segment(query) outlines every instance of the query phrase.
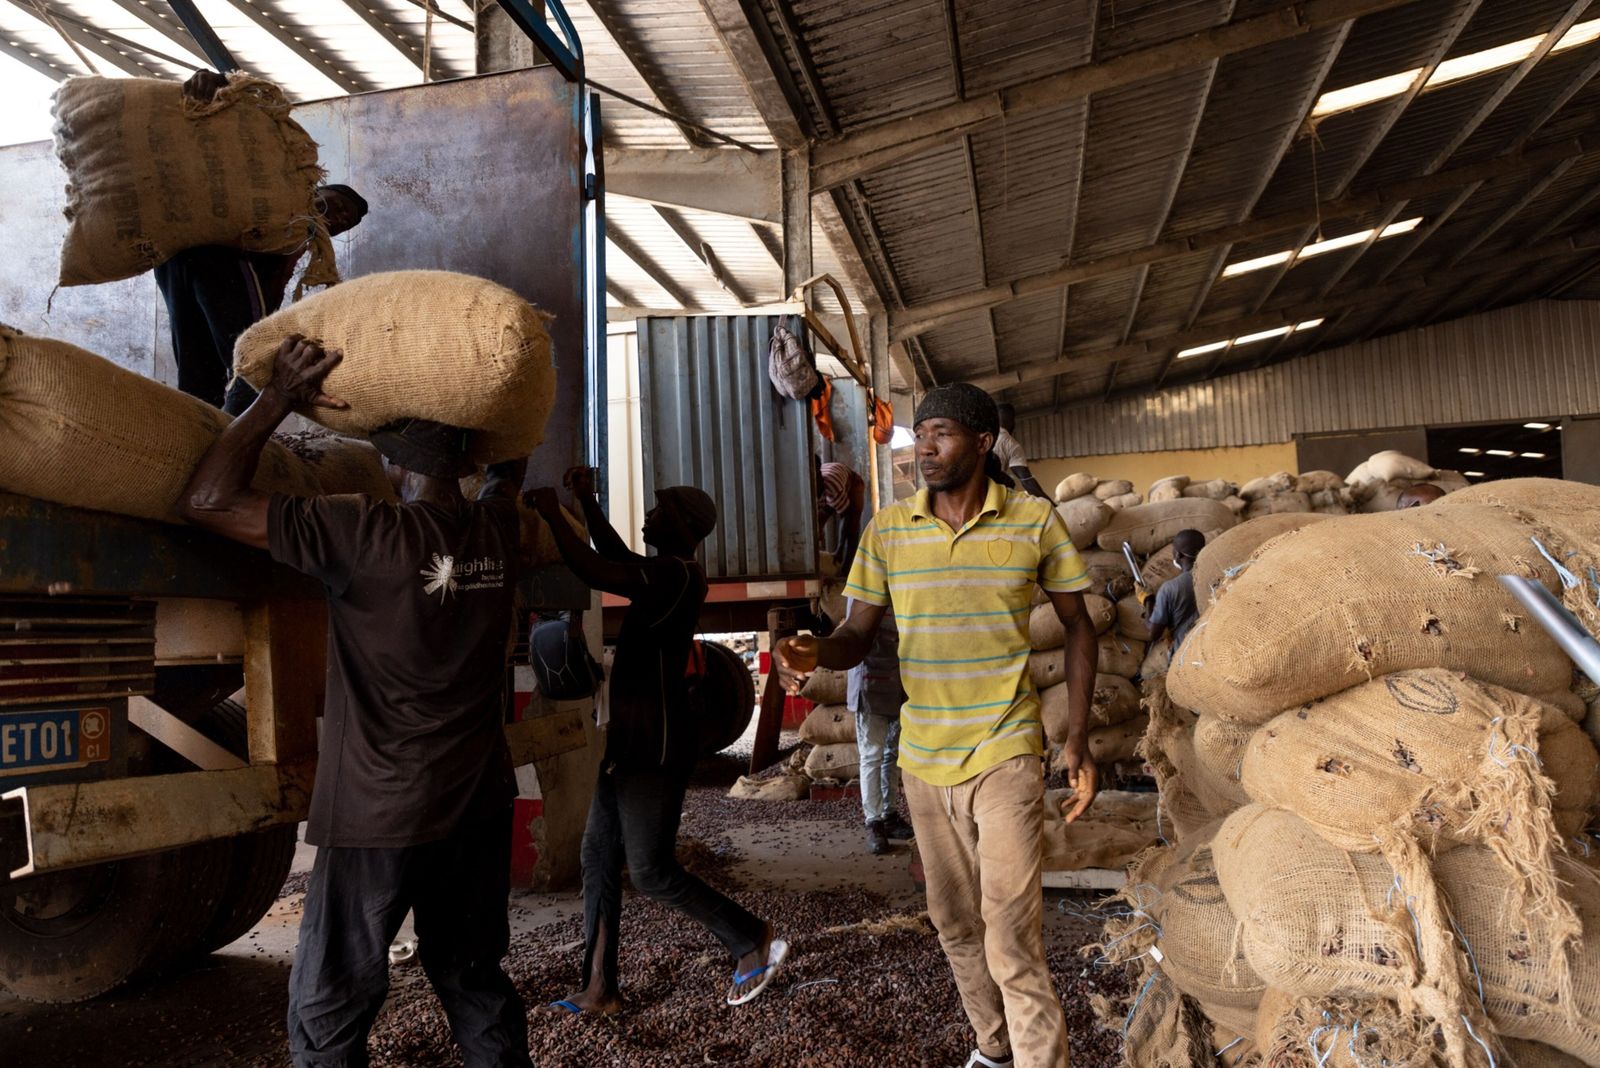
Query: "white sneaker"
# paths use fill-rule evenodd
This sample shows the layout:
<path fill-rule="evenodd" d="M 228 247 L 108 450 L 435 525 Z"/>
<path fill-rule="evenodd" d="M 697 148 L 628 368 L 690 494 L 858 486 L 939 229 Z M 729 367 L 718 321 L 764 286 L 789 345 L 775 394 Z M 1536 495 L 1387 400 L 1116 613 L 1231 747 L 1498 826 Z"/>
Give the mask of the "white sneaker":
<path fill-rule="evenodd" d="M 964 1068 L 1012 1068 L 1014 1061 L 1009 1057 L 1003 1060 L 997 1060 L 986 1057 L 978 1050 L 974 1048 Z"/>

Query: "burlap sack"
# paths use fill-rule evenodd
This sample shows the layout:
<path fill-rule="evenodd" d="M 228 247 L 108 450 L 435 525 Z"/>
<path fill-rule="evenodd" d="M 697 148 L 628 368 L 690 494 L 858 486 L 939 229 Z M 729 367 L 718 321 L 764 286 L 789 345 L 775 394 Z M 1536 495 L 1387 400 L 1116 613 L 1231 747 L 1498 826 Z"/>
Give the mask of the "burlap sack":
<path fill-rule="evenodd" d="M 1233 512 L 1222 502 L 1201 498 L 1180 498 L 1176 500 L 1151 503 L 1126 509 L 1114 515 L 1098 536 L 1099 548 L 1119 552 L 1124 542 L 1128 542 L 1135 553 L 1147 555 L 1168 544 L 1179 531 L 1189 528 L 1199 530 L 1209 538 L 1212 534 L 1232 527 L 1236 521 Z"/>
<path fill-rule="evenodd" d="M 1259 554 L 1212 604 L 1191 633 L 1167 677 L 1172 699 L 1185 707 L 1256 725 L 1282 711 L 1394 671 L 1431 667 L 1463 671 L 1488 682 L 1534 696 L 1576 716 L 1581 705 L 1570 691 L 1571 663 L 1557 645 L 1530 619 L 1494 575 L 1533 575 L 1549 589 L 1560 588 L 1554 569 L 1534 548 L 1523 525 L 1493 506 L 1416 508 L 1393 514 L 1311 524 Z"/>
<path fill-rule="evenodd" d="M 1211 1026 L 1211 1043 L 1214 1059 L 1210 1063 L 1219 1064 L 1227 1068 L 1261 1068 L 1262 1060 L 1252 1032 L 1241 1034 L 1207 1015 Z"/>
<path fill-rule="evenodd" d="M 1100 764 L 1105 764 L 1133 760 L 1137 757 L 1138 746 L 1148 726 L 1148 716 L 1140 714 L 1122 724 L 1090 730 L 1087 739 L 1087 745 L 1090 758 Z"/>
<path fill-rule="evenodd" d="M 322 494 L 363 493 L 384 500 L 397 500 L 392 484 L 384 470 L 381 456 L 371 444 L 362 440 L 322 431 L 302 431 L 293 433 L 281 432 L 273 435 L 273 440 L 286 448 L 305 464 Z"/>
<path fill-rule="evenodd" d="M 843 706 L 847 700 L 848 672 L 820 667 L 806 679 L 801 688 L 800 696 L 818 705 L 828 705 Z"/>
<path fill-rule="evenodd" d="M 1345 480 L 1334 471 L 1318 470 L 1302 473 L 1296 477 L 1293 489 L 1309 494 L 1326 491 L 1337 491 L 1344 488 Z"/>
<path fill-rule="evenodd" d="M 1235 495 L 1231 495 L 1223 500 L 1224 505 L 1237 517 L 1242 517 L 1244 513 L 1248 508 L 1248 503 L 1242 498 Z"/>
<path fill-rule="evenodd" d="M 1208 592 L 1215 591 L 1225 576 L 1236 568 L 1242 568 L 1259 547 L 1277 536 L 1313 523 L 1322 518 L 1309 513 L 1289 513 L 1251 519 L 1208 539 L 1193 567 L 1197 604 L 1203 609 L 1209 602 Z"/>
<path fill-rule="evenodd" d="M 1115 512 L 1144 503 L 1142 495 L 1138 493 L 1129 493 L 1105 499 L 1104 503 Z"/>
<path fill-rule="evenodd" d="M 1219 478 L 1201 482 L 1192 482 L 1183 488 L 1182 494 L 1184 497 L 1203 498 L 1221 501 L 1233 495 L 1237 488 L 1234 483 Z"/>
<path fill-rule="evenodd" d="M 1098 483 L 1093 491 L 1093 495 L 1103 501 L 1135 492 L 1132 481 L 1118 479 L 1116 480 L 1104 480 Z"/>
<path fill-rule="evenodd" d="M 1359 502 L 1359 511 L 1363 514 L 1375 514 L 1395 511 L 1398 507 L 1400 497 L 1412 484 L 1409 480 L 1368 483 L 1356 496 Z"/>
<path fill-rule="evenodd" d="M 1562 1051 L 1541 1043 L 1514 1039 L 1509 1039 L 1504 1044 L 1512 1068 L 1584 1068 L 1585 1062 Z"/>
<path fill-rule="evenodd" d="M 729 798 L 771 801 L 788 801 L 804 799 L 808 796 L 811 780 L 806 776 L 788 772 L 764 779 L 741 776 L 729 791 Z"/>
<path fill-rule="evenodd" d="M 1312 511 L 1312 504 L 1308 493 L 1290 491 L 1259 497 L 1250 501 L 1245 513 L 1246 520 L 1262 516 L 1289 513 L 1308 513 Z"/>
<path fill-rule="evenodd" d="M 813 781 L 824 780 L 846 782 L 859 778 L 859 755 L 856 743 L 852 741 L 814 747 L 805 760 L 805 772 Z"/>
<path fill-rule="evenodd" d="M 1177 576 L 1181 572 L 1175 563 L 1173 546 L 1169 544 L 1149 556 L 1141 569 L 1141 576 L 1152 594 L 1156 591 L 1167 581 Z"/>
<path fill-rule="evenodd" d="M 1191 1068 L 1211 1062 L 1210 1024 L 1198 1004 L 1181 993 L 1173 982 L 1152 965 L 1135 976 L 1132 984 L 1136 993 L 1125 1001 L 1112 1002 L 1097 994 L 1090 997 L 1102 1028 L 1122 1032 L 1122 1068 Z"/>
<path fill-rule="evenodd" d="M 1371 473 L 1368 461 L 1363 461 L 1347 475 L 1345 481 L 1348 487 L 1358 487 L 1376 480 L 1376 476 Z"/>
<path fill-rule="evenodd" d="M 1189 476 L 1179 475 L 1163 477 L 1153 482 L 1147 492 L 1147 497 L 1152 503 L 1180 498 L 1190 482 Z"/>
<path fill-rule="evenodd" d="M 1261 498 L 1293 492 L 1295 485 L 1295 476 L 1285 470 L 1270 475 L 1259 477 L 1243 484 L 1239 489 L 1238 495 L 1251 502 Z"/>
<path fill-rule="evenodd" d="M 252 76 L 235 74 L 212 102 L 201 103 L 186 99 L 177 80 L 100 77 L 69 77 L 56 92 L 53 108 L 56 153 L 67 173 L 65 215 L 69 223 L 62 250 L 59 284 L 68 286 L 109 282 L 143 273 L 183 250 L 203 245 L 223 245 L 257 252 L 296 253 L 312 242 L 314 252 L 304 280 L 308 285 L 335 282 L 333 251 L 315 201 L 315 190 L 322 178 L 315 142 L 289 115 L 290 105 L 278 86 Z"/>
<path fill-rule="evenodd" d="M 1240 782 L 1252 801 L 1293 811 L 1330 842 L 1348 851 L 1383 852 L 1398 866 L 1394 837 L 1491 844 L 1517 874 L 1531 909 L 1559 911 L 1559 891 L 1552 863 L 1564 840 L 1582 832 L 1597 797 L 1600 755 L 1580 727 L 1562 713 L 1525 696 L 1436 669 L 1394 673 L 1276 717 L 1254 732 L 1245 748 Z"/>
<path fill-rule="evenodd" d="M 1217 875 L 1211 841 L 1221 823 L 1212 823 L 1187 837 L 1155 885 L 1158 893 L 1148 897 L 1148 910 L 1158 930 L 1153 944 L 1162 952 L 1160 967 L 1184 993 L 1198 1001 L 1212 1018 L 1225 1017 L 1231 1022 L 1245 1023 L 1255 1018 L 1266 984 L 1248 963 L 1236 934 L 1239 924 L 1228 903 Z"/>
<path fill-rule="evenodd" d="M 564 560 L 551 528 L 535 510 L 523 503 L 519 497 L 517 504 L 519 527 L 519 550 L 524 563 L 533 566 L 563 564 Z M 477 499 L 484 484 L 484 474 L 481 470 L 460 479 L 460 486 L 463 496 L 469 501 Z M 580 541 L 587 544 L 589 539 L 586 523 L 565 506 L 561 506 L 561 515 L 566 523 L 578 536 Z"/>
<path fill-rule="evenodd" d="M 1198 795 L 1220 815 L 1229 813 L 1252 800 L 1241 781 L 1243 759 L 1255 730 L 1215 716 L 1202 716 L 1196 721 L 1193 733 L 1194 777 Z"/>
<path fill-rule="evenodd" d="M 1057 505 L 1056 510 L 1066 525 L 1075 547 L 1083 551 L 1093 546 L 1096 538 L 1116 514 L 1106 503 L 1089 494 Z"/>
<path fill-rule="evenodd" d="M 401 271 L 367 275 L 299 301 L 251 326 L 235 343 L 235 371 L 259 389 L 269 380 L 279 342 L 297 332 L 343 352 L 343 361 L 326 377 L 326 392 L 350 404 L 348 410 L 306 409 L 300 413 L 342 433 L 365 434 L 402 418 L 423 418 L 473 430 L 470 445 L 474 459 L 485 463 L 528 456 L 540 442 L 555 393 L 555 372 L 546 324 L 550 318 L 507 288 L 482 279 L 446 271 Z"/>
<path fill-rule="evenodd" d="M 1448 494 L 1467 488 L 1472 485 L 1461 472 L 1446 470 L 1436 470 L 1434 474 L 1425 480 Z"/>
<path fill-rule="evenodd" d="M 1259 1007 L 1254 1043 L 1266 1063 L 1276 1068 L 1428 1068 L 1454 1068 L 1436 1046 L 1432 1029 L 1426 1021 L 1404 1012 L 1393 1001 L 1382 999 L 1328 998 L 1300 998 L 1268 988 Z"/>
<path fill-rule="evenodd" d="M 78 507 L 177 523 L 176 505 L 198 461 L 231 419 L 220 410 L 67 343 L 24 335 L 0 325 L 0 490 Z M 311 497 L 322 490 L 310 470 L 280 443 L 267 443 L 253 485 L 263 491 Z"/>
<path fill-rule="evenodd" d="M 1031 610 L 1029 621 L 1030 648 L 1037 651 L 1059 650 L 1065 643 L 1065 631 L 1053 603 L 1045 603 L 1036 606 Z M 1097 595 L 1085 593 L 1083 597 L 1085 610 L 1097 635 L 1109 630 L 1115 617 L 1115 610 L 1109 601 Z"/>
<path fill-rule="evenodd" d="M 1146 642 L 1150 641 L 1152 634 L 1151 628 L 1145 614 L 1145 606 L 1140 605 L 1136 597 L 1130 594 L 1116 603 L 1116 626 L 1118 633 L 1127 638 Z"/>
<path fill-rule="evenodd" d="M 1311 506 L 1311 511 L 1318 514 L 1333 515 L 1339 515 L 1350 514 L 1350 504 L 1345 497 L 1345 490 L 1324 490 L 1312 492 L 1308 495 Z"/>
<path fill-rule="evenodd" d="M 1291 813 L 1250 805 L 1227 818 L 1211 845 L 1223 893 L 1240 922 L 1241 942 L 1250 965 L 1270 986 L 1299 997 L 1393 998 L 1405 1014 L 1439 1027 L 1450 1064 L 1474 1064 L 1469 1027 L 1485 1032 L 1489 1023 L 1467 989 L 1445 899 L 1430 878 L 1396 880 L 1394 869 L 1379 856 L 1339 851 Z"/>
<path fill-rule="evenodd" d="M 1138 675 L 1141 679 L 1150 679 L 1164 676 L 1169 668 L 1172 651 L 1170 639 L 1165 637 L 1160 643 L 1147 643 L 1145 656 L 1141 663 Z"/>
<path fill-rule="evenodd" d="M 1127 566 L 1120 552 L 1108 552 L 1103 550 L 1089 549 L 1080 554 L 1087 570 L 1091 584 L 1090 588 L 1093 592 L 1103 595 L 1108 582 L 1115 580 L 1131 579 Z"/>
<path fill-rule="evenodd" d="M 844 705 L 820 705 L 810 710 L 797 731 L 802 741 L 821 746 L 856 741 L 856 716 Z"/>
<path fill-rule="evenodd" d="M 1056 501 L 1063 503 L 1085 495 L 1091 494 L 1098 484 L 1098 480 L 1092 475 L 1080 471 L 1069 475 L 1058 483 L 1055 494 Z"/>
<path fill-rule="evenodd" d="M 1047 803 L 1044 808 L 1045 816 L 1041 839 L 1044 871 L 1074 871 L 1088 869 L 1120 870 L 1156 841 L 1153 831 L 1135 829 L 1118 822 L 1099 821 L 1089 813 L 1072 824 L 1065 823 L 1058 805 Z"/>
<path fill-rule="evenodd" d="M 1405 480 L 1425 480 L 1433 476 L 1435 469 L 1426 463 L 1394 450 L 1386 450 L 1375 454 L 1366 461 L 1366 468 L 1372 478 L 1380 481 Z"/>
<path fill-rule="evenodd" d="M 1126 722 L 1138 715 L 1140 707 L 1139 692 L 1130 681 L 1119 676 L 1097 674 L 1092 695 L 1088 723 L 1091 728 L 1111 726 Z M 1065 740 L 1068 727 L 1068 685 L 1061 683 L 1040 692 L 1041 712 L 1047 738 L 1058 744 Z"/>
<path fill-rule="evenodd" d="M 1100 637 L 1097 667 L 1099 672 L 1131 679 L 1136 676 L 1145 654 L 1148 643 L 1109 633 Z"/>

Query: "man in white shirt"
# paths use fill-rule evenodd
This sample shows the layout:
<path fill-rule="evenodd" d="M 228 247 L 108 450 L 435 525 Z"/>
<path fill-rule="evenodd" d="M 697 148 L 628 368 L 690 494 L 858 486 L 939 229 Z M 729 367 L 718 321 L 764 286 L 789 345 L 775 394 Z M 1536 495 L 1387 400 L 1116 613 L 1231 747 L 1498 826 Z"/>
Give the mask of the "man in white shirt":
<path fill-rule="evenodd" d="M 1041 487 L 1029 470 L 1025 451 L 1012 433 L 1015 423 L 1015 409 L 1009 402 L 997 404 L 1001 429 L 992 450 L 1005 471 L 1014 478 L 1019 486 L 1031 495 L 1049 500 L 1049 496 Z"/>

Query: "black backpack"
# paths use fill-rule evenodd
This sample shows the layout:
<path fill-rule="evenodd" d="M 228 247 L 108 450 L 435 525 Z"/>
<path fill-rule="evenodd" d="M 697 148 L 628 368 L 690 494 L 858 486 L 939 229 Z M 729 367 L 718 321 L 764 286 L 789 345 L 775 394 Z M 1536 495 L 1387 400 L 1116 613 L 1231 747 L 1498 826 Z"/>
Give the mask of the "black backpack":
<path fill-rule="evenodd" d="M 587 699 L 597 693 L 604 679 L 604 668 L 590 653 L 584 634 L 581 611 L 557 613 L 537 618 L 532 625 L 529 636 L 529 660 L 541 694 L 551 699 L 566 701 Z"/>

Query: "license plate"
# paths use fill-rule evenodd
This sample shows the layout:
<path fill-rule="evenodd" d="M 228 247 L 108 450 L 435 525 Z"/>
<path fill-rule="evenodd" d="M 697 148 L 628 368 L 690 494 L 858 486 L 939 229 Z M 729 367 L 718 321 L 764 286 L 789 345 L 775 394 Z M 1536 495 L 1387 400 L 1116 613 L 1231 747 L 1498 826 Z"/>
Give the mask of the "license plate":
<path fill-rule="evenodd" d="M 0 776 L 76 767 L 109 760 L 111 752 L 111 722 L 109 708 L 97 708 L 16 712 L 0 714 Z"/>

